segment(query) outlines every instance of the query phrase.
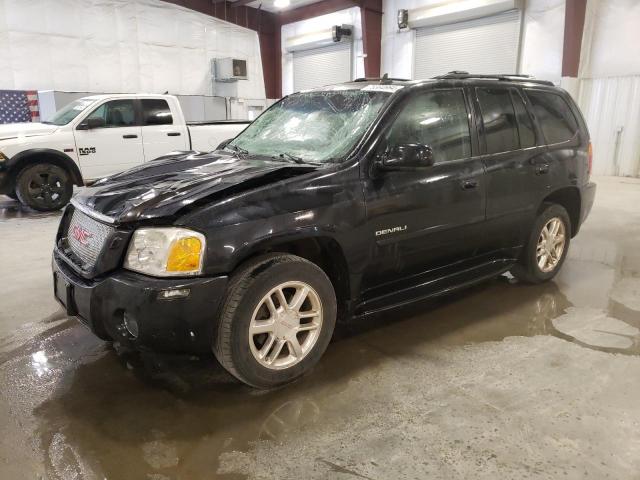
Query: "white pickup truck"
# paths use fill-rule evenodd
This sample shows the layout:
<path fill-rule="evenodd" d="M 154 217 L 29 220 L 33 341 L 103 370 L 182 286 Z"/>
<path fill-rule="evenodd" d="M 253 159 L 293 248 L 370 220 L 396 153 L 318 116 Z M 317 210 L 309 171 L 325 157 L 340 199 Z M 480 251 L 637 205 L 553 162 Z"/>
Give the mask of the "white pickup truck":
<path fill-rule="evenodd" d="M 79 99 L 62 108 L 48 121 L 41 123 L 27 123 L 0 125 L 0 194 L 6 194 L 37 210 L 44 211 L 59 209 L 69 201 L 74 185 L 83 185 L 99 178 L 125 170 L 174 151 L 210 151 L 216 149 L 220 143 L 234 137 L 248 125 L 249 121 L 222 121 L 187 123 L 177 98 L 170 95 L 115 94 L 90 96 Z"/>

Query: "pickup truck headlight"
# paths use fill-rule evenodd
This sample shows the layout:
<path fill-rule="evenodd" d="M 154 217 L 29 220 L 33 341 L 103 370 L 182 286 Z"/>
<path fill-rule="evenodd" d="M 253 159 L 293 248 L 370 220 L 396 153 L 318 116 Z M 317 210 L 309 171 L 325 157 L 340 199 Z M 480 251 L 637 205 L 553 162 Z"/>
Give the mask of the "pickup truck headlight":
<path fill-rule="evenodd" d="M 196 275 L 201 273 L 206 243 L 204 235 L 188 229 L 171 227 L 173 228 L 143 228 L 136 230 L 130 243 L 124 265 L 127 269 L 155 276 L 175 276 Z"/>

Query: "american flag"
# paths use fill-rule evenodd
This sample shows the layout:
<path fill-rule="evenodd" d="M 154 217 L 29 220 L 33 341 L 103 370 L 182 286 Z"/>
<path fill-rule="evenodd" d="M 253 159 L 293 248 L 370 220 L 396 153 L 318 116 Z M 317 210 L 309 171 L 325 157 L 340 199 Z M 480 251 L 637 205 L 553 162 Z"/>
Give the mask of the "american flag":
<path fill-rule="evenodd" d="M 37 91 L 0 90 L 0 124 L 23 122 L 39 121 L 39 113 Z"/>

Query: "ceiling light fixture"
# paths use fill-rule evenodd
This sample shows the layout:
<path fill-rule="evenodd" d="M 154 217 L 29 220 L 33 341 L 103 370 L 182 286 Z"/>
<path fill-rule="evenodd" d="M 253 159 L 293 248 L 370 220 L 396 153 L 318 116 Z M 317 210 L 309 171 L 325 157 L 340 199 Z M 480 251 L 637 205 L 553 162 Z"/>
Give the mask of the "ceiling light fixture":
<path fill-rule="evenodd" d="M 277 8 L 282 9 L 288 7 L 290 4 L 290 0 L 275 0 L 274 3 L 274 7 Z"/>

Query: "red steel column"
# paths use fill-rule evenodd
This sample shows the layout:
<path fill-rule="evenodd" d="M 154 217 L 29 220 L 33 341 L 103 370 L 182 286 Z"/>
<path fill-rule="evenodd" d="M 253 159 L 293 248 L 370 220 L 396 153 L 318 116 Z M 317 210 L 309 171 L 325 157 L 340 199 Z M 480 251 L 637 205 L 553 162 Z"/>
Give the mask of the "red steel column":
<path fill-rule="evenodd" d="M 562 76 L 576 78 L 578 75 L 582 40 L 587 0 L 566 0 L 565 13 L 564 40 L 562 66 Z"/>

